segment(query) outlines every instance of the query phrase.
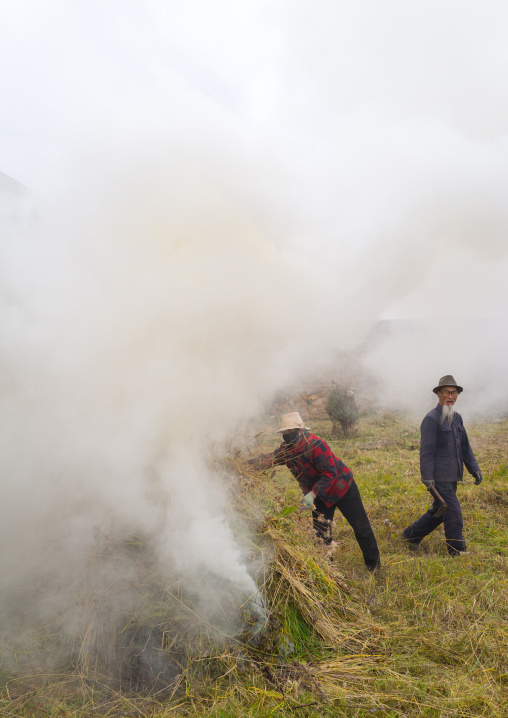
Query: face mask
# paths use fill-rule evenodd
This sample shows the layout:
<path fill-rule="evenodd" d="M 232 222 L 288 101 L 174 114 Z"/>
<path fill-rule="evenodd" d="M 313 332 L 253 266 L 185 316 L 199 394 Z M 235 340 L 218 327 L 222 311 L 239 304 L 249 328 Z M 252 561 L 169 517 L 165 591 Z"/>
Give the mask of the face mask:
<path fill-rule="evenodd" d="M 299 431 L 298 429 L 283 433 L 283 437 L 284 443 L 288 444 L 292 444 L 296 442 L 298 440 L 299 436 Z"/>

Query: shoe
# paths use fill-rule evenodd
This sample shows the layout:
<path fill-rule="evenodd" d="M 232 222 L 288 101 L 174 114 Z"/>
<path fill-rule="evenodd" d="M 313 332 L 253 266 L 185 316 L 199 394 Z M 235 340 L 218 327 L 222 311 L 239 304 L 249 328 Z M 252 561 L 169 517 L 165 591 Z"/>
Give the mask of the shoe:
<path fill-rule="evenodd" d="M 465 550 L 467 551 L 460 551 L 453 553 L 450 554 L 451 557 L 456 558 L 454 557 L 464 556 L 468 556 L 472 555 L 472 552 Z"/>
<path fill-rule="evenodd" d="M 326 545 L 327 550 L 326 555 L 327 559 L 331 562 L 333 562 L 333 558 L 335 550 L 337 549 L 338 545 L 335 541 L 331 541 L 330 543 Z"/>
<path fill-rule="evenodd" d="M 404 532 L 400 533 L 400 537 L 406 544 L 409 549 L 414 552 L 418 550 L 419 546 L 419 544 L 411 541 L 410 539 L 405 536 Z"/>

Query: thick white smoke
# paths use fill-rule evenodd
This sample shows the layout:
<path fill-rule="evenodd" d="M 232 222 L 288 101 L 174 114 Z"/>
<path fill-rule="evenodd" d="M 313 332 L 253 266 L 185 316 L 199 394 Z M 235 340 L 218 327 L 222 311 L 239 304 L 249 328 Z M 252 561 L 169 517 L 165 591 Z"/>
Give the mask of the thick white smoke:
<path fill-rule="evenodd" d="M 26 214 L 27 198 L 5 198 L 4 206 L 19 219 L 6 229 L 3 251 L 8 272 L 3 286 L 12 298 L 2 306 L 5 330 L 2 339 L 4 389 L 1 408 L 3 470 L 1 540 L 5 567 L 2 582 L 6 596 L 33 594 L 12 621 L 18 639 L 20 614 L 27 642 L 40 621 L 58 620 L 66 634 L 96 635 L 135 610 L 143 584 L 137 564 L 124 560 L 122 545 L 136 534 L 154 545 L 161 581 L 170 585 L 177 579 L 196 596 L 196 614 L 214 623 L 227 595 L 239 607 L 257 588 L 231 529 L 228 499 L 206 461 L 209 450 L 237 433 L 240 424 L 259 414 L 271 393 L 304 367 L 314 350 L 301 326 L 311 325 L 311 308 L 304 304 L 300 288 L 317 271 L 291 249 L 287 220 L 260 184 L 260 170 L 270 176 L 274 169 L 244 156 L 232 157 L 222 137 L 203 125 L 201 147 L 181 147 L 153 137 L 127 160 L 103 149 L 101 173 L 92 172 L 93 185 L 80 181 L 67 190 L 64 203 L 40 211 L 34 219 Z M 97 617 L 89 605 L 108 606 Z"/>

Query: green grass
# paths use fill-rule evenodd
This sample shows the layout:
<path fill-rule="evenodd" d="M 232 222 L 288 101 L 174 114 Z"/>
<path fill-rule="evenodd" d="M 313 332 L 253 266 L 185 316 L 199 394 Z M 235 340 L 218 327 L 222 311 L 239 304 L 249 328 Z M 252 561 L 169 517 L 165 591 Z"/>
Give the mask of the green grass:
<path fill-rule="evenodd" d="M 416 554 L 409 553 L 398 534 L 429 507 L 429 497 L 419 479 L 419 426 L 401 415 L 370 413 L 361 417 L 355 435 L 343 440 L 330 439 L 331 422 L 313 422 L 312 431 L 328 441 L 337 455 L 353 470 L 380 546 L 383 568 L 375 577 L 367 573 L 350 527 L 337 512 L 333 535 L 338 545 L 332 565 L 311 534 L 309 514 L 278 515 L 283 507 L 296 505 L 300 498 L 298 486 L 285 467 L 255 473 L 241 458 L 230 459 L 224 471 L 231 479 L 231 496 L 237 511 L 249 525 L 254 538 L 249 551 L 265 560 L 263 585 L 271 615 L 267 631 L 257 646 L 238 639 L 225 645 L 203 644 L 186 655 L 178 690 L 171 697 L 115 693 L 111 686 L 74 671 L 57 675 L 12 677 L 0 695 L 0 716 L 81 718 L 94 715 L 102 716 L 166 718 L 173 716 L 225 718 L 229 716 L 346 716 L 441 717 L 508 716 L 508 438 L 508 421 L 483 422 L 467 428 L 486 480 L 476 488 L 470 476 L 458 490 L 464 514 L 465 538 L 472 555 L 454 559 L 448 557 L 441 527 L 426 539 Z M 253 454 L 274 449 L 280 438 L 268 431 L 250 448 Z M 157 605 L 157 623 L 165 620 L 164 606 Z"/>

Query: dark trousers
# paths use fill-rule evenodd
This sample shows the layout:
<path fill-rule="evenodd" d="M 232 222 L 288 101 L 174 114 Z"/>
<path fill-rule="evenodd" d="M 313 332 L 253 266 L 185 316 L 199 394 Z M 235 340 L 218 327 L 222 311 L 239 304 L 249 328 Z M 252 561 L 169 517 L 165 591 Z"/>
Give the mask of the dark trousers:
<path fill-rule="evenodd" d="M 436 518 L 434 514 L 439 507 L 439 503 L 435 498 L 431 508 L 416 521 L 404 530 L 403 537 L 417 545 L 429 534 L 442 523 L 444 524 L 444 531 L 447 548 L 450 555 L 455 555 L 467 549 L 463 536 L 463 521 L 461 509 L 456 493 L 457 487 L 457 482 L 436 482 L 435 487 L 446 503 L 448 507 L 444 514 Z"/>
<path fill-rule="evenodd" d="M 333 505 L 328 508 L 321 499 L 317 497 L 314 502 L 315 508 L 312 512 L 313 520 L 313 526 L 317 536 L 327 544 L 332 542 L 331 527 L 335 511 L 337 507 L 352 528 L 363 555 L 366 566 L 372 571 L 380 566 L 380 558 L 378 546 L 361 498 L 357 485 L 353 482 L 346 494 Z"/>

